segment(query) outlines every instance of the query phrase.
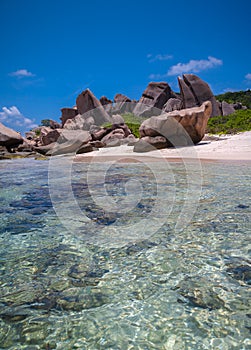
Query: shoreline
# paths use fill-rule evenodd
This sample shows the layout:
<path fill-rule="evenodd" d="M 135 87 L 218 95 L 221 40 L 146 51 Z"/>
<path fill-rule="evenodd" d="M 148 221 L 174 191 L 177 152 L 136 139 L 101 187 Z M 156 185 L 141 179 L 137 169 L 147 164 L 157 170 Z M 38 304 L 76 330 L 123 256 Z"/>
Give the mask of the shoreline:
<path fill-rule="evenodd" d="M 251 131 L 245 132 L 233 135 L 211 136 L 207 136 L 197 145 L 190 147 L 171 148 L 151 151 L 144 153 L 137 153 L 133 152 L 133 146 L 124 145 L 112 148 L 102 148 L 97 151 L 94 151 L 90 153 L 75 155 L 74 162 L 99 162 L 116 161 L 126 163 L 140 162 L 141 161 L 157 162 L 162 159 L 171 162 L 179 162 L 183 161 L 190 162 L 199 161 L 203 162 L 232 163 L 238 164 L 241 163 L 251 163 Z"/>

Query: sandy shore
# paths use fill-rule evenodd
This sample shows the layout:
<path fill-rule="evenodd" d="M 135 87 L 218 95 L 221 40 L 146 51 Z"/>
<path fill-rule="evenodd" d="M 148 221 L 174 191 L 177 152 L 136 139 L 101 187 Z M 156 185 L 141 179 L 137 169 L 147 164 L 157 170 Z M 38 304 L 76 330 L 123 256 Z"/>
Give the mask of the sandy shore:
<path fill-rule="evenodd" d="M 234 135 L 226 135 L 211 137 L 205 137 L 205 139 L 195 146 L 191 147 L 182 147 L 174 149 L 169 149 L 157 150 L 145 153 L 137 153 L 133 152 L 133 147 L 131 147 L 124 145 L 112 148 L 105 148 L 89 153 L 77 155 L 75 161 L 85 162 L 92 161 L 112 161 L 131 162 L 143 160 L 154 161 L 158 161 L 162 158 L 172 161 L 176 161 L 184 159 L 207 161 L 240 161 L 251 162 L 251 131 L 249 132 L 245 132 Z"/>

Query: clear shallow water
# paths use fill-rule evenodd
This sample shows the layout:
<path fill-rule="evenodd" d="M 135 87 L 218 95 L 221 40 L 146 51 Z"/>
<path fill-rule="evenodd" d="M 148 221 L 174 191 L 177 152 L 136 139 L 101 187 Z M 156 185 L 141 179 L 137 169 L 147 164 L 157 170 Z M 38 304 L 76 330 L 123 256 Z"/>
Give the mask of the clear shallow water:
<path fill-rule="evenodd" d="M 93 182 L 88 181 L 88 164 L 74 164 L 72 171 L 72 191 L 76 202 L 74 204 L 65 192 L 67 177 L 61 169 L 58 184 L 57 204 L 53 198 L 54 208 L 59 202 L 65 217 L 57 217 L 51 202 L 48 184 L 48 162 L 25 160 L 1 161 L 0 224 L 0 349 L 145 349 L 250 349 L 251 310 L 250 305 L 251 264 L 250 253 L 251 221 L 251 165 L 211 164 L 202 164 L 202 186 L 199 201 L 195 186 L 194 198 L 188 197 L 195 209 L 194 216 L 180 233 L 174 229 L 181 212 L 185 221 L 186 212 L 181 211 L 187 201 L 187 171 L 182 164 L 172 163 L 168 169 L 161 163 L 154 163 L 154 171 L 143 164 L 115 164 L 106 171 L 105 186 L 108 197 L 102 198 L 102 176 L 105 165 L 97 164 L 92 172 Z M 120 242 L 117 233 L 129 236 L 129 243 Z M 194 184 L 199 183 L 200 173 L 194 168 Z M 152 222 L 158 229 L 145 235 Z M 83 222 L 76 212 L 76 203 L 83 213 Z M 69 223 L 66 229 L 65 220 Z"/>

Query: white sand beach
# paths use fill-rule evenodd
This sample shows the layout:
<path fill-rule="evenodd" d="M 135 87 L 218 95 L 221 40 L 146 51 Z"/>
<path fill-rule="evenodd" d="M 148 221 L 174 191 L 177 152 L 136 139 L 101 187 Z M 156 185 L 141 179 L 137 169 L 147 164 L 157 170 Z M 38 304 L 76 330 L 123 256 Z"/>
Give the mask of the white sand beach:
<path fill-rule="evenodd" d="M 164 158 L 171 161 L 186 159 L 196 160 L 196 159 L 208 161 L 251 161 L 251 131 L 249 131 L 233 135 L 209 136 L 208 135 L 198 144 L 192 147 L 182 147 L 174 149 L 169 148 L 167 149 L 157 150 L 145 153 L 135 153 L 132 146 L 123 145 L 118 147 L 102 148 L 97 151 L 89 153 L 77 155 L 75 161 L 79 162 L 86 161 L 107 161 L 111 160 L 128 161 L 134 161 L 147 158 L 150 160 L 154 161 Z"/>

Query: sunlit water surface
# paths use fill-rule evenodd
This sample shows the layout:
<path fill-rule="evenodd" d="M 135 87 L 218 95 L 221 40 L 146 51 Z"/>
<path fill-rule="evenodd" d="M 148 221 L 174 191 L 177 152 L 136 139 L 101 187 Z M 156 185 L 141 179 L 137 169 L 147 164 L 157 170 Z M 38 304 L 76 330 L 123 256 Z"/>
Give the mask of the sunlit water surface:
<path fill-rule="evenodd" d="M 55 212 L 50 198 L 48 182 L 48 161 L 22 160 L 0 162 L 1 187 L 0 202 L 0 349 L 63 349 L 110 349 L 117 350 L 178 349 L 251 349 L 250 331 L 251 327 L 250 289 L 251 277 L 250 243 L 251 231 L 251 164 L 202 164 L 202 186 L 200 196 L 193 204 L 196 213 L 181 233 L 174 228 L 186 200 L 187 184 L 187 173 L 182 163 L 171 163 L 168 172 L 162 162 L 155 162 L 153 171 L 142 163 L 114 164 L 106 174 L 106 195 L 114 200 L 120 208 L 127 196 L 127 183 L 135 193 L 136 200 L 132 208 L 124 211 L 107 212 L 96 202 L 102 185 L 99 181 L 104 168 L 101 163 L 96 165 L 91 194 L 88 184 L 88 163 L 74 164 L 72 171 L 72 188 L 75 199 L 83 215 L 83 222 L 74 216 L 74 207 L 64 192 L 64 174 L 57 179 L 60 191 L 58 197 L 65 205 L 64 219 L 70 223 L 67 229 Z M 128 233 L 129 243 L 112 245 L 117 238 L 111 234 L 123 226 L 123 234 Z M 162 222 L 153 234 L 145 235 L 147 222 Z M 101 231 L 111 235 L 104 244 L 99 240 Z M 200 191 L 200 174 L 196 169 L 193 175 Z M 158 200 L 157 209 L 152 209 Z M 158 189 L 156 183 L 156 173 L 158 177 Z"/>

